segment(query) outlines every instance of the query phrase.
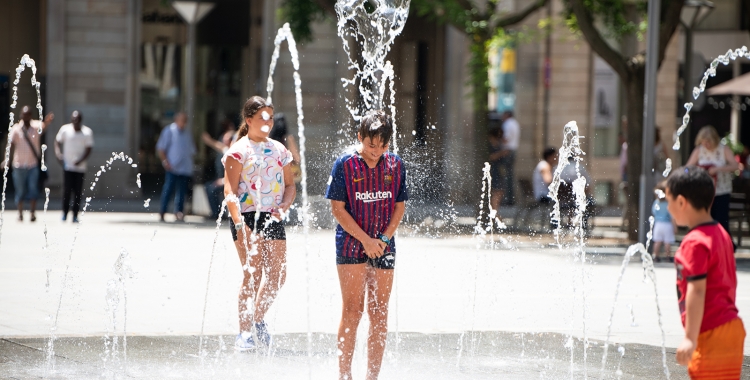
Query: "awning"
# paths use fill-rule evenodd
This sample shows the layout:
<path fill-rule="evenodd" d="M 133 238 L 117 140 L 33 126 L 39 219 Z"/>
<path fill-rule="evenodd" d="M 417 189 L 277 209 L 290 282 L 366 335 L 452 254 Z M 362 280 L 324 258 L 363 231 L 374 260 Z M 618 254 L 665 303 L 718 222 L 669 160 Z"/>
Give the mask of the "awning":
<path fill-rule="evenodd" d="M 747 73 L 712 87 L 707 90 L 707 95 L 711 96 L 718 95 L 731 95 L 750 96 L 750 73 Z"/>

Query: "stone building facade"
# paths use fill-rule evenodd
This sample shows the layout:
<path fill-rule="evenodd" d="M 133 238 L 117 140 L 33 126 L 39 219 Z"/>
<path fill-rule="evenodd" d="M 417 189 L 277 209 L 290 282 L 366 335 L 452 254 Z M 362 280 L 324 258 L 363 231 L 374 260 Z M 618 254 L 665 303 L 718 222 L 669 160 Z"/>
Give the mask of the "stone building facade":
<path fill-rule="evenodd" d="M 43 83 L 44 109 L 58 116 L 50 131 L 54 134 L 74 109 L 80 109 L 95 133 L 96 147 L 90 160 L 92 172 L 115 152 L 124 152 L 138 160 L 144 180 L 144 191 L 158 192 L 161 171 L 152 151 L 153 139 L 182 105 L 186 28 L 172 8 L 160 0 L 37 0 L 0 2 L 0 27 L 7 38 L 0 41 L 0 79 L 10 77 L 24 52 L 36 58 Z M 477 205 L 482 169 L 468 163 L 477 162 L 477 146 L 486 140 L 474 132 L 467 64 L 469 57 L 467 37 L 455 28 L 411 15 L 402 35 L 398 37 L 388 57 L 395 67 L 399 151 L 412 163 L 415 198 L 426 204 Z M 563 125 L 575 119 L 584 135 L 585 163 L 594 180 L 595 192 L 602 202 L 615 204 L 620 180 L 618 126 L 595 127 L 598 59 L 585 42 L 562 26 L 554 28 L 549 52 L 543 38 L 519 45 L 516 53 L 515 114 L 522 128 L 516 168 L 517 178 L 528 180 L 545 146 L 560 146 Z M 213 153 L 199 142 L 200 132 L 218 133 L 221 120 L 235 118 L 243 100 L 254 94 L 264 95 L 273 36 L 282 23 L 275 18 L 281 1 L 248 2 L 243 0 L 219 0 L 214 10 L 199 24 L 196 57 L 196 109 L 193 131 L 199 152 L 196 168 L 196 183 L 208 180 L 207 167 L 213 165 Z M 329 19 L 314 24 L 314 41 L 299 45 L 311 195 L 322 195 L 333 158 L 354 141 L 353 126 L 344 101 L 351 96 L 342 85 L 341 78 L 351 76 L 334 22 Z M 658 76 L 657 121 L 663 138 L 670 137 L 677 126 L 682 36 L 678 33 L 671 42 Z M 275 77 L 275 109 L 286 114 L 291 133 L 296 134 L 296 108 L 289 55 L 284 44 Z M 103 178 L 95 196 L 143 197 L 135 186 L 135 169 L 122 167 Z M 710 34 L 727 32 L 705 31 L 695 37 L 706 58 L 713 54 Z M 61 184 L 61 167 L 49 158 L 53 194 Z M 35 104 L 34 95 L 27 85 L 20 86 L 20 104 Z M 547 14 L 542 9 L 523 23 L 532 28 Z M 552 14 L 558 16 L 563 10 L 561 0 L 552 1 Z M 615 108 L 618 119 L 625 107 L 620 97 Z"/>

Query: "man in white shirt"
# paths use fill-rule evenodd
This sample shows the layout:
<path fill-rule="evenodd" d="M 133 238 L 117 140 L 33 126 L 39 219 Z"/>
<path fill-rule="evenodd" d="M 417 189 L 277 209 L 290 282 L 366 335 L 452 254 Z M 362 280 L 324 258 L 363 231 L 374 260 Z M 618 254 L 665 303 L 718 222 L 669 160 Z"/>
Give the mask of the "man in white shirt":
<path fill-rule="evenodd" d="M 507 181 L 505 186 L 507 203 L 512 205 L 515 202 L 514 191 L 515 184 L 514 179 L 514 171 L 516 154 L 520 141 L 520 126 L 516 119 L 513 116 L 513 112 L 509 110 L 504 112 L 502 118 L 503 122 L 502 127 L 503 130 L 504 146 L 508 153 L 503 159 L 503 163 L 506 168 L 505 172 L 506 172 L 505 180 Z"/>
<path fill-rule="evenodd" d="M 62 209 L 63 211 L 62 220 L 66 221 L 70 206 L 71 194 L 73 197 L 73 204 L 72 208 L 73 216 L 73 222 L 78 223 L 78 214 L 82 196 L 84 176 L 87 168 L 87 163 L 86 161 L 90 154 L 93 146 L 93 133 L 90 128 L 82 124 L 82 114 L 76 110 L 71 114 L 71 123 L 62 126 L 58 132 L 55 141 L 55 150 L 56 156 L 64 168 L 64 184 Z"/>

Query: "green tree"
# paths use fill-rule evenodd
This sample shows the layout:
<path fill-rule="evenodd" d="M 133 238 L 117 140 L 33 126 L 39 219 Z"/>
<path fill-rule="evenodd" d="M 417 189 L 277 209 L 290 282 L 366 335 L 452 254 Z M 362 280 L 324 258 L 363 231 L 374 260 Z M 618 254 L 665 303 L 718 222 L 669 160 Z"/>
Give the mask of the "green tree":
<path fill-rule="evenodd" d="M 645 52 L 637 52 L 637 40 L 645 33 L 646 1 L 640 0 L 565 0 L 569 24 L 574 30 L 581 33 L 594 52 L 609 64 L 619 77 L 625 89 L 627 109 L 627 127 L 628 161 L 627 170 L 628 184 L 627 213 L 628 235 L 631 240 L 637 240 L 639 223 L 638 215 L 640 180 L 642 164 L 641 149 L 653 149 L 642 145 L 645 79 Z M 679 23 L 684 0 L 662 0 L 659 24 L 660 28 L 659 33 L 658 62 L 661 67 L 667 46 Z M 615 48 L 608 41 L 619 42 L 620 48 Z"/>

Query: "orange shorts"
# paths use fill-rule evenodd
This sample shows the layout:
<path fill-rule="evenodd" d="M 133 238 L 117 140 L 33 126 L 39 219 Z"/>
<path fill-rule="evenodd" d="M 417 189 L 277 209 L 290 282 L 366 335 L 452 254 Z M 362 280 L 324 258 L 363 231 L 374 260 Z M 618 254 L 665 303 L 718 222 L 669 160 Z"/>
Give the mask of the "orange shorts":
<path fill-rule="evenodd" d="M 740 379 L 743 360 L 743 350 L 746 333 L 741 319 L 737 318 L 713 329 L 704 332 L 699 335 L 696 349 L 688 366 L 688 372 L 691 379 L 707 379 L 716 380 L 725 379 L 729 380 Z"/>

